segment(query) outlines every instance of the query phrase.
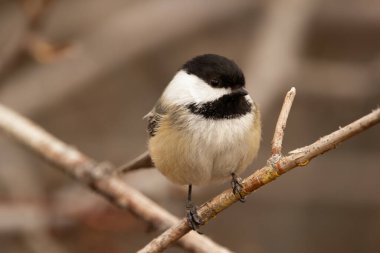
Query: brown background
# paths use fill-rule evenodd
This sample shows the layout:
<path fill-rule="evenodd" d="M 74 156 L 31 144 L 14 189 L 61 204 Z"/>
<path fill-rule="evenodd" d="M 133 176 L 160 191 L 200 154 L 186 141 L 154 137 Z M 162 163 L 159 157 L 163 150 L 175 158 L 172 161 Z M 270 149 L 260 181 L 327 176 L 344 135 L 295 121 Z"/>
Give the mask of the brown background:
<path fill-rule="evenodd" d="M 146 136 L 144 117 L 178 68 L 191 57 L 204 53 L 217 53 L 233 59 L 245 70 L 248 90 L 261 107 L 264 133 L 259 158 L 246 173 L 251 172 L 264 164 L 270 153 L 270 141 L 285 92 L 292 86 L 297 87 L 297 96 L 290 117 L 284 141 L 285 152 L 306 145 L 369 112 L 380 104 L 380 1 L 332 0 L 235 1 L 115 0 L 2 1 L 0 3 L 0 101 L 32 119 L 56 136 L 100 161 L 107 160 L 120 165 L 146 150 Z M 309 165 L 291 172 L 253 194 L 245 204 L 236 204 L 221 214 L 201 230 L 216 241 L 237 252 L 325 252 L 380 252 L 380 134 L 378 126 L 345 143 L 330 153 L 316 159 Z M 105 201 L 47 164 L 0 133 L 0 252 L 84 252 L 101 253 L 134 252 L 159 233 L 149 231 L 148 226 L 128 213 L 113 208 Z M 125 180 L 178 216 L 183 216 L 186 190 L 170 183 L 154 169 L 126 174 Z M 200 204 L 229 186 L 225 184 L 196 188 L 194 198 Z M 184 252 L 178 248 L 172 248 L 167 252 Z"/>

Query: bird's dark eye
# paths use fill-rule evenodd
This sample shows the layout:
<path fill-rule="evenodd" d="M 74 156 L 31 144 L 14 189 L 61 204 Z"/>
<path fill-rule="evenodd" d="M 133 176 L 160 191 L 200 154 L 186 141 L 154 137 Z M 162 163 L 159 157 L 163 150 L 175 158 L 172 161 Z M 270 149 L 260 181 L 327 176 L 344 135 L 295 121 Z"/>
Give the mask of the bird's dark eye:
<path fill-rule="evenodd" d="M 218 86 L 220 82 L 218 82 L 220 81 L 216 79 L 212 79 L 210 82 L 213 87 L 214 87 Z"/>

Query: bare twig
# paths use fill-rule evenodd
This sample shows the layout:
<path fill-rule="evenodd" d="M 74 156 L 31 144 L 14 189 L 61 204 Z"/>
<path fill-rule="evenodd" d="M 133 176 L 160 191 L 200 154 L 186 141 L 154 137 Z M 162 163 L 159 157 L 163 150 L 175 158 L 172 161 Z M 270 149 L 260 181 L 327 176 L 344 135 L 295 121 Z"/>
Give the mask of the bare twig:
<path fill-rule="evenodd" d="M 306 165 L 309 161 L 317 156 L 322 154 L 332 149 L 336 148 L 337 145 L 346 140 L 357 134 L 362 132 L 367 129 L 379 123 L 380 121 L 380 108 L 377 108 L 370 113 L 346 126 L 339 129 L 332 133 L 321 138 L 317 141 L 312 144 L 289 152 L 288 156 L 282 158 L 277 164 L 280 171 L 286 172 L 294 167 Z"/>
<path fill-rule="evenodd" d="M 328 151 L 334 148 L 340 143 L 356 134 L 357 134 L 380 122 L 380 107 L 369 114 L 346 126 L 322 138 L 310 145 L 297 150 L 291 151 L 289 155 L 284 157 L 275 152 L 272 155 L 268 160 L 267 165 L 256 171 L 248 177 L 244 179 L 242 196 L 246 196 L 262 186 L 272 181 L 286 172 L 298 166 L 305 166 L 311 159 Z M 139 253 L 148 253 L 161 252 L 174 242 L 180 238 L 191 230 L 185 217 L 182 220 L 146 245 Z M 211 200 L 205 203 L 199 208 L 198 213 L 201 220 L 205 223 L 222 211 L 235 203 L 238 199 L 233 193 L 231 189 L 228 189 Z M 282 115 L 290 112 L 285 108 L 283 108 L 280 117 L 276 131 L 283 131 L 282 126 L 286 124 L 287 115 Z M 292 100 L 285 99 L 283 107 L 290 107 Z M 282 140 L 283 134 L 274 133 Z M 279 142 L 277 140 L 273 144 L 277 146 Z"/>
<path fill-rule="evenodd" d="M 129 186 L 121 179 L 115 176 L 109 175 L 109 171 L 113 170 L 111 165 L 107 164 L 100 164 L 80 152 L 74 148 L 67 145 L 27 119 L 17 114 L 4 106 L 0 104 L 0 127 L 20 142 L 50 162 L 57 166 L 63 171 L 80 181 L 85 183 L 96 191 L 108 198 L 111 202 L 120 207 L 129 209 L 132 213 L 148 222 L 155 227 L 161 230 L 165 229 L 178 222 L 177 218 L 133 188 Z M 178 242 L 182 247 L 193 252 L 226 252 L 231 252 L 227 249 L 218 245 L 207 237 L 199 235 L 193 232 Z"/>
<path fill-rule="evenodd" d="M 283 106 L 280 113 L 277 124 L 276 125 L 275 131 L 272 142 L 272 155 L 276 154 L 281 155 L 283 138 L 284 136 L 284 131 L 286 127 L 286 124 L 289 113 L 296 94 L 296 89 L 293 87 L 286 95 Z"/>

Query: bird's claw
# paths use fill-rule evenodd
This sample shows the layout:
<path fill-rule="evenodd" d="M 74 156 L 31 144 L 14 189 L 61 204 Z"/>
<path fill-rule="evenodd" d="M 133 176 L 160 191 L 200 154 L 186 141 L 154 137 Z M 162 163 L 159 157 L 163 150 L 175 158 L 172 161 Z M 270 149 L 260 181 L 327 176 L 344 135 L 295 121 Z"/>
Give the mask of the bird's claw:
<path fill-rule="evenodd" d="M 197 209 L 195 205 L 192 202 L 188 202 L 186 206 L 186 214 L 189 226 L 195 231 L 199 233 L 200 234 L 204 234 L 198 230 L 199 226 L 203 223 L 202 222 L 198 214 L 197 213 Z"/>
<path fill-rule="evenodd" d="M 232 173 L 232 176 L 231 185 L 234 195 L 238 197 L 240 202 L 244 203 L 245 202 L 245 198 L 242 194 L 243 189 L 242 180 L 241 178 L 236 176 L 236 174 Z"/>

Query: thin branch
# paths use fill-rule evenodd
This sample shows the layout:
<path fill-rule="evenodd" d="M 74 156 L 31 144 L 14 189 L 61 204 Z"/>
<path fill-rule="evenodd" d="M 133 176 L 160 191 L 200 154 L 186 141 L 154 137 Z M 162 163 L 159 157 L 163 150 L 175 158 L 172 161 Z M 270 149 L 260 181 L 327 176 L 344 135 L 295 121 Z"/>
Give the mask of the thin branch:
<path fill-rule="evenodd" d="M 268 159 L 267 165 L 256 171 L 248 177 L 242 182 L 243 188 L 242 196 L 248 195 L 262 186 L 267 184 L 286 172 L 296 167 L 308 164 L 311 159 L 328 151 L 334 148 L 340 143 L 380 122 L 380 107 L 369 114 L 346 126 L 322 138 L 310 145 L 290 152 L 289 155 L 284 157 L 275 153 Z M 174 226 L 170 228 L 158 237 L 153 240 L 137 253 L 150 253 L 161 252 L 174 242 L 180 238 L 191 230 L 185 217 Z M 239 200 L 237 198 L 230 188 L 202 205 L 198 210 L 198 215 L 204 224 L 219 213 Z M 279 119 L 280 125 L 286 123 L 287 114 L 281 119 Z M 290 107 L 289 101 L 286 98 L 283 107 Z M 278 127 L 275 131 L 282 131 L 282 127 Z M 283 108 L 284 114 L 290 111 Z M 282 136 L 282 134 L 275 133 L 275 135 Z M 277 145 L 277 141 L 273 144 Z"/>
<path fill-rule="evenodd" d="M 133 188 L 129 186 L 121 179 L 115 176 L 110 176 L 110 171 L 114 170 L 110 164 L 96 162 L 73 147 L 67 145 L 27 119 L 17 114 L 4 106 L 0 104 L 0 128 L 29 148 L 74 178 L 86 184 L 99 193 L 103 195 L 116 205 L 123 208 L 127 208 L 138 217 L 146 221 L 158 229 L 163 230 L 179 222 L 177 218 Z M 184 248 L 192 252 L 201 252 L 205 253 L 220 252 L 227 253 L 231 251 L 217 244 L 208 238 L 193 232 L 178 242 Z"/>
<path fill-rule="evenodd" d="M 284 131 L 286 127 L 286 124 L 290 110 L 294 100 L 296 94 L 296 90 L 293 86 L 290 91 L 287 93 L 277 122 L 272 142 L 272 155 L 276 154 L 281 155 L 283 138 L 284 136 Z"/>
<path fill-rule="evenodd" d="M 377 108 L 370 113 L 346 126 L 339 129 L 332 133 L 321 138 L 317 141 L 312 144 L 289 152 L 289 155 L 281 159 L 278 164 L 281 171 L 287 171 L 294 167 L 307 164 L 310 160 L 328 151 L 337 147 L 337 145 L 359 133 L 360 133 L 373 126 L 380 122 L 380 108 Z"/>

